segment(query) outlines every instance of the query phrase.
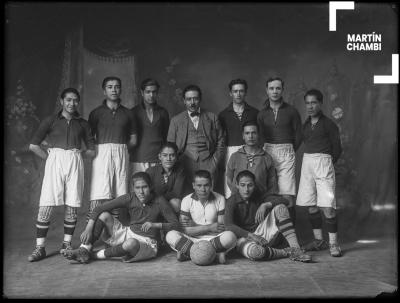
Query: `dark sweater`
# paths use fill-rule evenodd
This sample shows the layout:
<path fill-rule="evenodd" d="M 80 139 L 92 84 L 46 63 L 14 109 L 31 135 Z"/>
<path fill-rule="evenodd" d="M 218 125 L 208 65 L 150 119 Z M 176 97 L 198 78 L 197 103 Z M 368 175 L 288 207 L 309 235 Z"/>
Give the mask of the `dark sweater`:
<path fill-rule="evenodd" d="M 143 205 L 132 191 L 131 193 L 123 195 L 117 198 L 99 205 L 94 209 L 90 219 L 96 220 L 101 213 L 106 211 L 110 211 L 117 208 L 127 208 L 130 216 L 130 227 L 133 232 L 139 235 L 159 240 L 159 234 L 158 229 L 151 228 L 146 232 L 142 231 L 141 228 L 142 224 L 146 222 L 159 223 L 163 221 L 163 217 L 167 222 L 162 224 L 162 230 L 167 231 L 165 232 L 175 229 L 179 229 L 179 222 L 174 212 L 163 196 L 155 196 L 152 194 L 147 203 Z"/>
<path fill-rule="evenodd" d="M 161 195 L 165 197 L 165 199 L 170 200 L 174 198 L 182 199 L 184 194 L 185 177 L 183 167 L 176 163 L 176 164 L 168 178 L 168 182 L 165 184 L 163 175 L 164 171 L 162 166 L 160 164 L 153 167 L 149 167 L 146 171 L 150 176 L 153 182 L 154 190 L 157 195 Z"/>
<path fill-rule="evenodd" d="M 239 146 L 244 144 L 242 133 L 242 126 L 245 122 L 252 121 L 257 121 L 257 115 L 259 111 L 255 108 L 249 105 L 245 101 L 244 105 L 244 109 L 241 120 L 240 120 L 235 112 L 234 112 L 232 103 L 219 113 L 218 117 L 220 121 L 226 135 L 226 146 Z"/>
<path fill-rule="evenodd" d="M 342 152 L 339 130 L 336 124 L 332 120 L 327 117 L 321 112 L 318 121 L 313 130 L 311 127 L 311 121 L 310 117 L 307 118 L 303 126 L 303 141 L 305 145 L 304 153 L 318 153 L 331 154 L 333 163 L 337 161 L 340 156 Z"/>
<path fill-rule="evenodd" d="M 273 207 L 279 204 L 283 204 L 288 205 L 288 201 L 281 196 L 277 195 L 268 195 L 270 194 L 262 195 L 256 190 L 250 198 L 248 202 L 244 201 L 241 197 L 239 193 L 235 193 L 227 200 L 225 208 L 225 215 L 224 219 L 226 231 L 227 230 L 234 232 L 237 238 L 246 237 L 249 233 L 253 233 L 257 229 L 258 225 L 255 221 L 255 216 L 259 206 L 265 202 L 272 202 Z"/>
<path fill-rule="evenodd" d="M 266 105 L 258 114 L 257 121 L 260 128 L 260 138 L 262 143 L 283 144 L 292 143 L 294 150 L 297 150 L 301 143 L 302 136 L 301 132 L 302 132 L 301 118 L 299 112 L 294 107 L 284 101 L 279 109 L 276 121 L 275 120 L 273 110 L 270 106 L 268 99 Z"/>
<path fill-rule="evenodd" d="M 169 125 L 169 115 L 166 109 L 156 104 L 153 109 L 153 122 L 149 121 L 144 105 L 141 103 L 132 108 L 131 110 L 135 118 L 137 125 L 138 142 L 136 147 L 130 153 L 130 162 L 158 162 L 158 154 L 162 145 L 166 141 Z"/>

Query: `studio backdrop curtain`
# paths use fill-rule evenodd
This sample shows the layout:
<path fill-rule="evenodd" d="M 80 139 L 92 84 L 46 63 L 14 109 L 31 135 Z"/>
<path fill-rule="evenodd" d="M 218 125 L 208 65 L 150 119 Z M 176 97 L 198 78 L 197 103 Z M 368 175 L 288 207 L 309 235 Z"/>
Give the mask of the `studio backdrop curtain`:
<path fill-rule="evenodd" d="M 101 103 L 104 99 L 103 91 L 101 85 L 104 78 L 108 76 L 118 76 L 122 81 L 122 90 L 121 99 L 124 106 L 131 108 L 137 103 L 136 66 L 135 58 L 132 51 L 121 53 L 116 52 L 100 53 L 96 53 L 96 46 L 92 46 L 89 51 L 85 44 L 84 31 L 82 25 L 67 35 L 65 43 L 62 76 L 61 82 L 59 88 L 59 94 L 64 88 L 71 87 L 77 88 L 81 95 L 81 101 L 79 106 L 79 110 L 82 116 L 87 119 L 90 112 Z M 55 111 L 59 110 L 59 103 L 57 102 Z"/>

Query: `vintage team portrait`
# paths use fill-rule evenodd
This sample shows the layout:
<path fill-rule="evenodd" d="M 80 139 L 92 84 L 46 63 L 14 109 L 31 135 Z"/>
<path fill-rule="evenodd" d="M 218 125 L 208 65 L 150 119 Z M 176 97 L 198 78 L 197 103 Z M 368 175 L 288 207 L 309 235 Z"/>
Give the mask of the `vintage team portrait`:
<path fill-rule="evenodd" d="M 5 72 L 3 196 L 3 298 L 101 299 L 120 298 L 173 299 L 212 298 L 368 298 L 397 296 L 398 284 L 398 140 L 398 86 L 399 80 L 398 5 L 389 3 L 360 3 L 352 1 L 309 3 L 193 3 L 66 2 L 44 3 L 8 1 L 5 5 Z"/>

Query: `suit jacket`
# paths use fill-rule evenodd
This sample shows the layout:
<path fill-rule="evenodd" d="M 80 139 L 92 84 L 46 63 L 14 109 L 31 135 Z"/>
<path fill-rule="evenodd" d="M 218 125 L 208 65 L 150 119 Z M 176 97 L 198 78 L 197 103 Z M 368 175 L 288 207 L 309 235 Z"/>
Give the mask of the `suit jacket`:
<path fill-rule="evenodd" d="M 225 140 L 222 128 L 217 116 L 213 113 L 201 109 L 199 120 L 199 126 L 202 125 L 204 133 L 207 139 L 207 147 L 209 152 L 215 159 L 217 164 L 223 157 L 225 149 Z M 170 124 L 167 139 L 170 142 L 174 142 L 177 146 L 179 155 L 183 154 L 186 146 L 189 124 L 191 122 L 187 111 L 185 110 L 172 118 Z"/>

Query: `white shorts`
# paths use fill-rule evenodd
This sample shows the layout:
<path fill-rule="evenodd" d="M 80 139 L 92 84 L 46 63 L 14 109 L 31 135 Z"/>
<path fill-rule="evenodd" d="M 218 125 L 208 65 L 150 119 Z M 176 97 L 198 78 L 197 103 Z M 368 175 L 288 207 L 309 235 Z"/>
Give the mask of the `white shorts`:
<path fill-rule="evenodd" d="M 157 165 L 157 163 L 149 162 L 131 162 L 130 165 L 130 171 L 131 171 L 130 175 L 132 176 L 134 173 L 139 172 L 145 172 L 149 167 L 153 167 Z"/>
<path fill-rule="evenodd" d="M 228 146 L 227 148 L 227 152 L 225 158 L 225 172 L 226 172 L 227 168 L 228 162 L 232 154 L 238 151 L 243 145 L 239 145 L 241 146 Z M 224 175 L 224 188 L 225 198 L 228 199 L 231 195 L 231 191 L 227 183 L 227 178 L 226 173 Z"/>
<path fill-rule="evenodd" d="M 279 233 L 279 231 L 276 220 L 275 213 L 274 214 L 275 210 L 274 207 L 267 215 L 265 219 L 260 223 L 254 233 L 255 234 L 260 236 L 267 240 L 269 245 L 273 245 L 274 240 L 275 240 Z"/>
<path fill-rule="evenodd" d="M 90 200 L 112 199 L 128 193 L 128 182 L 129 158 L 127 146 L 126 144 L 120 144 L 108 143 L 106 144 L 102 144 L 96 145 L 96 156 L 92 162 L 91 186 L 90 191 Z"/>
<path fill-rule="evenodd" d="M 329 154 L 323 154 L 319 153 L 311 154 L 304 153 L 302 165 L 298 196 L 297 195 L 296 205 L 303 206 L 308 206 L 329 207 L 336 208 L 335 187 L 335 173 L 332 158 Z"/>
<path fill-rule="evenodd" d="M 156 257 L 158 249 L 157 241 L 153 239 L 136 234 L 131 230 L 129 226 L 123 226 L 121 222 L 118 219 L 114 218 L 113 225 L 113 232 L 110 238 L 106 238 L 103 232 L 102 236 L 102 240 L 111 246 L 121 245 L 125 240 L 132 238 L 138 240 L 140 244 L 139 250 L 135 256 L 130 259 L 124 262 L 133 262 L 137 261 L 144 260 Z"/>
<path fill-rule="evenodd" d="M 73 207 L 81 207 L 84 185 L 84 166 L 80 150 L 66 150 L 59 148 L 49 148 L 48 151 L 49 154 L 45 165 L 45 169 L 40 198 L 39 206 L 52 206 L 67 205 Z"/>
<path fill-rule="evenodd" d="M 295 167 L 295 152 L 292 144 L 274 144 L 264 143 L 264 150 L 272 157 L 273 161 L 277 174 L 278 179 L 279 195 L 296 195 L 296 190 Z"/>

